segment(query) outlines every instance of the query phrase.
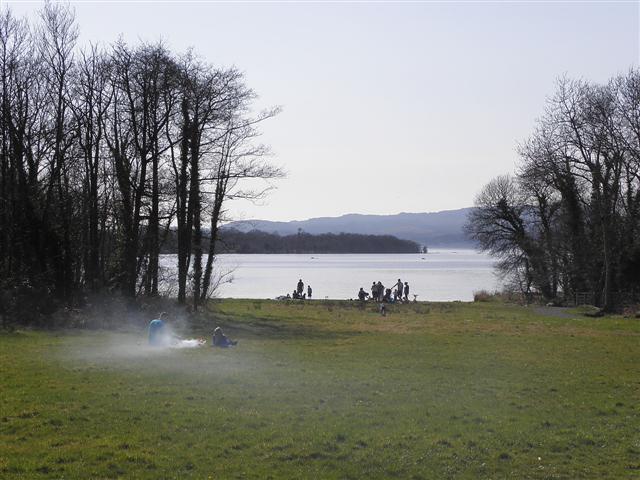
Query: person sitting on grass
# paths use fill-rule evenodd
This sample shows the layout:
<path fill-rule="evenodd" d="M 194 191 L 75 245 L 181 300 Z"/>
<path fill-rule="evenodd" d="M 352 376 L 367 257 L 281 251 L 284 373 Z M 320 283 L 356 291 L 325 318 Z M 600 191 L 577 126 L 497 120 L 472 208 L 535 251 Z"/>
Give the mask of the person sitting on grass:
<path fill-rule="evenodd" d="M 392 299 L 391 300 L 392 292 L 390 288 L 387 288 L 382 299 L 382 302 L 387 303 L 391 303 Z"/>
<path fill-rule="evenodd" d="M 216 327 L 213 334 L 212 341 L 212 346 L 217 347 L 225 348 L 237 345 L 238 342 L 231 340 L 225 335 L 220 327 Z"/>
<path fill-rule="evenodd" d="M 157 319 L 153 319 L 149 324 L 148 329 L 148 340 L 150 345 L 155 346 L 163 346 L 168 344 L 169 337 L 165 323 L 163 319 L 165 312 L 161 312 Z"/>
<path fill-rule="evenodd" d="M 148 333 L 149 345 L 156 346 L 167 347 L 175 344 L 182 340 L 181 337 L 173 333 L 168 321 L 164 320 L 166 313 L 162 312 L 157 319 L 152 320 L 149 324 Z"/>
<path fill-rule="evenodd" d="M 369 294 L 366 292 L 364 290 L 361 286 L 360 289 L 358 293 L 358 298 L 361 302 L 365 302 Z"/>

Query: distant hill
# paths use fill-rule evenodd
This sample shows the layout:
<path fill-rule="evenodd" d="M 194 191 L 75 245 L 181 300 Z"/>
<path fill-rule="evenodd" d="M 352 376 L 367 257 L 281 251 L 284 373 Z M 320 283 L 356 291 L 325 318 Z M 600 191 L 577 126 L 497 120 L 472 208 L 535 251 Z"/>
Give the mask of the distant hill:
<path fill-rule="evenodd" d="M 299 229 L 309 234 L 336 233 L 352 233 L 370 235 L 392 235 L 402 239 L 410 240 L 431 247 L 473 247 L 474 243 L 465 237 L 463 229 L 468 214 L 472 208 L 426 213 L 401 213 L 394 215 L 373 215 L 349 214 L 337 217 L 321 217 L 300 221 L 278 222 L 259 220 L 249 220 L 229 223 L 225 227 L 247 232 L 253 230 L 260 230 L 265 232 L 286 235 L 297 233 Z"/>

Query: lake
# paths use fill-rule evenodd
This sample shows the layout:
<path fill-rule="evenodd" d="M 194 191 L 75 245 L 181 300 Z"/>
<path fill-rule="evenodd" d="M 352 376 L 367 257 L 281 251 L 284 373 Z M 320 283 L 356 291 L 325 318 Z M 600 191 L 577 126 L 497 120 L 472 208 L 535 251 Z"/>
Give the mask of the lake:
<path fill-rule="evenodd" d="M 455 250 L 433 249 L 427 254 L 221 254 L 216 259 L 216 271 L 227 273 L 230 281 L 219 286 L 216 296 L 224 298 L 271 298 L 293 292 L 299 278 L 303 280 L 306 288 L 310 284 L 313 290 L 313 299 L 343 299 L 356 298 L 360 286 L 370 293 L 371 282 L 380 280 L 386 287 L 391 288 L 398 278 L 410 285 L 410 299 L 416 293 L 418 301 L 469 301 L 473 299 L 473 292 L 482 289 L 494 291 L 499 284 L 493 272 L 494 260 L 488 255 L 471 250 Z M 175 275 L 177 260 L 176 255 L 162 255 L 161 266 L 166 274 Z M 165 282 L 164 289 L 175 289 L 174 282 Z"/>

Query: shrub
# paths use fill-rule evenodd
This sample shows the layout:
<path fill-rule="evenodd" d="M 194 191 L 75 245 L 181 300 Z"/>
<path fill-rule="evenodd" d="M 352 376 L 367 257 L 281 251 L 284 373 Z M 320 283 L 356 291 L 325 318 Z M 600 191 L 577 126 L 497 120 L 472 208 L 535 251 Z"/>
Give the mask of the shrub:
<path fill-rule="evenodd" d="M 489 292 L 488 291 L 483 289 L 483 290 L 476 291 L 473 293 L 474 301 L 475 302 L 487 302 L 492 300 L 494 296 L 494 295 Z"/>

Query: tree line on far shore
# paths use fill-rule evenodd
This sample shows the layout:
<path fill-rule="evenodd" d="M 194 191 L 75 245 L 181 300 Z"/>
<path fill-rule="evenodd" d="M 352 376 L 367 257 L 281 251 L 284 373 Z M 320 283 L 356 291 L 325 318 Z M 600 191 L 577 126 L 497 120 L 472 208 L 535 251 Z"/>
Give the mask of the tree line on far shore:
<path fill-rule="evenodd" d="M 606 85 L 565 78 L 559 80 L 555 94 L 547 102 L 546 108 L 530 138 L 518 148 L 519 162 L 516 174 L 500 176 L 489 182 L 478 195 L 467 226 L 468 233 L 485 250 L 499 258 L 499 270 L 515 288 L 528 295 L 537 293 L 549 300 L 580 298 L 609 310 L 626 301 L 639 301 L 640 285 L 640 71 L 632 68 L 628 73 L 614 77 Z"/>
<path fill-rule="evenodd" d="M 159 255 L 168 233 L 175 228 L 178 259 L 178 301 L 198 306 L 211 292 L 218 228 L 230 199 L 260 198 L 271 186 L 257 181 L 278 178 L 283 173 L 267 161 L 268 148 L 257 141 L 259 123 L 277 114 L 277 108 L 253 114 L 254 94 L 237 69 L 215 67 L 191 52 L 176 55 L 161 43 L 129 45 L 121 40 L 109 45 L 78 47 L 74 11 L 68 6 L 47 1 L 34 22 L 15 17 L 9 8 L 0 9 L 0 245 L 0 300 L 0 310 L 7 310 L 13 290 L 32 291 L 70 305 L 87 292 L 118 291 L 127 297 L 158 295 Z M 205 251 L 204 236 L 210 237 Z"/>
<path fill-rule="evenodd" d="M 234 229 L 224 229 L 219 230 L 217 253 L 259 254 L 281 254 L 298 253 L 311 254 L 332 253 L 336 254 L 349 253 L 420 253 L 421 249 L 420 245 L 413 241 L 400 239 L 390 235 L 370 235 L 343 233 L 337 234 L 329 233 L 313 235 L 302 231 L 296 234 L 282 235 L 256 230 L 245 232 Z M 169 237 L 163 246 L 162 253 L 177 253 L 177 239 L 175 234 Z M 205 249 L 208 244 L 205 239 Z"/>

